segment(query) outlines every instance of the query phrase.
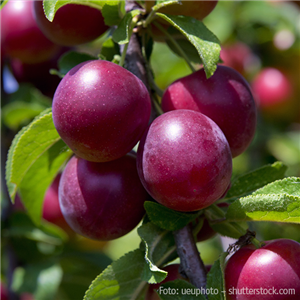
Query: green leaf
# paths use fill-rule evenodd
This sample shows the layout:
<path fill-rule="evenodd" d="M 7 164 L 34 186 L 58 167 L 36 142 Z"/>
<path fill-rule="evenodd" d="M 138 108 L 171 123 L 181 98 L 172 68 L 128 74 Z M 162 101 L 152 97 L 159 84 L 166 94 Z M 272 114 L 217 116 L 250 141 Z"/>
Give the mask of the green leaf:
<path fill-rule="evenodd" d="M 281 162 L 276 162 L 272 164 L 267 165 L 255 170 L 240 176 L 233 181 L 232 185 L 225 198 L 226 200 L 231 198 L 235 198 L 243 196 L 252 192 L 259 188 L 260 188 L 267 184 L 276 180 L 284 178 L 285 173 L 288 168 Z"/>
<path fill-rule="evenodd" d="M 95 8 L 101 10 L 103 6 L 107 3 L 112 2 L 118 2 L 120 1 L 100 0 L 43 0 L 43 5 L 45 14 L 48 20 L 51 22 L 53 21 L 55 14 L 59 8 L 67 4 L 77 4 L 90 6 Z"/>
<path fill-rule="evenodd" d="M 217 64 L 219 60 L 220 54 L 221 49 L 219 40 L 217 38 L 202 22 L 191 17 L 183 16 L 176 16 L 168 15 L 160 13 L 155 13 L 160 17 L 167 21 L 184 35 L 196 49 L 204 66 L 207 78 L 213 75 L 214 71 L 216 70 Z"/>
<path fill-rule="evenodd" d="M 223 211 L 227 208 L 221 208 L 215 205 L 212 205 L 205 209 L 205 215 L 212 229 L 217 232 L 223 236 L 225 236 L 237 239 L 241 236 L 241 232 L 234 225 L 227 220 L 225 218 L 225 211 Z M 240 222 L 238 225 L 246 230 L 248 226 L 246 222 Z M 221 222 L 216 222 L 214 221 L 224 220 Z"/>
<path fill-rule="evenodd" d="M 42 105 L 38 103 L 16 102 L 17 101 L 10 103 L 3 107 L 2 112 L 3 121 L 6 126 L 12 130 L 16 130 L 21 126 L 26 124 L 27 123 L 44 110 L 45 110 L 45 106 Z"/>
<path fill-rule="evenodd" d="M 132 28 L 131 29 L 132 19 L 140 13 L 140 10 L 134 10 L 129 12 L 123 17 L 123 18 L 118 27 L 114 32 L 112 36 L 113 40 L 117 43 L 121 45 L 121 44 L 125 44 L 129 42 L 129 40 Z"/>
<path fill-rule="evenodd" d="M 191 62 L 199 64 L 201 64 L 203 63 L 196 49 L 188 40 L 183 37 L 182 38 L 178 38 L 177 37 L 176 42 L 184 52 Z M 181 57 L 181 54 L 171 41 L 168 39 L 166 39 L 166 42 L 170 49 L 177 55 Z"/>
<path fill-rule="evenodd" d="M 226 292 L 225 283 L 224 273 L 225 265 L 225 259 L 228 253 L 224 251 L 220 256 L 218 260 L 216 260 L 207 275 L 207 289 L 209 289 L 213 291 L 219 291 L 216 293 L 209 293 L 208 296 L 208 300 L 226 300 L 225 290 Z"/>
<path fill-rule="evenodd" d="M 103 59 L 110 61 L 112 61 L 113 60 L 115 55 L 120 55 L 120 50 L 118 44 L 113 41 L 112 37 L 109 37 L 102 45 L 100 54 L 100 58 Z"/>
<path fill-rule="evenodd" d="M 6 164 L 6 180 L 9 194 L 13 202 L 16 193 L 26 173 L 39 157 L 53 145 L 61 139 L 54 126 L 52 119 L 52 114 L 51 109 L 47 109 L 34 119 L 32 123 L 22 129 L 15 137 L 9 150 L 8 157 Z"/>
<path fill-rule="evenodd" d="M 252 194 L 252 195 L 271 194 L 286 194 L 297 197 L 300 197 L 300 177 L 289 177 L 281 180 L 277 180 L 259 189 L 253 193 Z"/>
<path fill-rule="evenodd" d="M 61 168 L 64 164 L 70 157 L 72 153 L 62 140 L 59 140 L 43 153 L 32 165 L 25 175 L 19 187 L 21 197 L 23 203 L 26 208 L 29 215 L 36 224 L 39 224 L 41 218 L 43 202 L 45 193 L 48 188 Z"/>
<path fill-rule="evenodd" d="M 258 190 L 249 196 L 237 200 L 230 205 L 225 218 L 230 221 L 268 221 L 294 223 L 300 223 L 300 178 L 292 177 L 276 181 Z"/>
<path fill-rule="evenodd" d="M 215 231 L 221 235 L 224 236 L 236 239 L 238 239 L 241 235 L 240 231 L 239 231 L 233 226 L 232 226 L 230 222 L 220 222 L 222 223 L 210 224 L 210 225 L 214 231 Z M 243 222 L 244 223 L 239 223 L 240 226 L 246 230 L 248 227 L 247 223 Z"/>
<path fill-rule="evenodd" d="M 184 213 L 172 210 L 160 204 L 150 201 L 146 201 L 144 205 L 148 216 L 153 223 L 161 228 L 172 231 L 181 229 L 186 225 L 191 222 L 201 214 L 199 212 L 195 213 Z"/>
<path fill-rule="evenodd" d="M 145 224 L 138 228 L 138 233 L 144 243 L 145 247 L 145 260 L 147 264 L 144 269 L 142 276 L 142 280 L 148 281 L 150 283 L 158 283 L 165 279 L 168 273 L 158 268 L 163 264 L 171 257 L 174 258 L 174 254 L 176 254 L 176 248 L 174 239 L 172 233 L 169 231 L 161 229 L 150 222 Z"/>
<path fill-rule="evenodd" d="M 68 73 L 72 68 L 83 62 L 92 60 L 96 60 L 98 58 L 91 55 L 74 51 L 70 51 L 62 55 L 58 63 L 59 68 L 59 72 L 64 75 Z"/>
<path fill-rule="evenodd" d="M 145 265 L 144 254 L 139 248 L 126 254 L 119 259 L 115 261 L 102 272 L 92 283 L 85 295 L 84 300 L 117 300 L 115 299 L 123 300 L 136 299 L 138 296 L 146 286 L 147 282 L 141 280 L 143 270 Z"/>
<path fill-rule="evenodd" d="M 178 280 L 167 282 L 161 285 L 161 286 L 157 291 L 159 297 L 163 300 L 206 300 L 204 293 L 206 291 L 197 288 L 190 283 L 186 281 L 178 279 Z"/>
<path fill-rule="evenodd" d="M 9 0 L 1 0 L 0 5 L 0 10 L 6 5 Z"/>
<path fill-rule="evenodd" d="M 152 10 L 156 12 L 157 11 L 162 8 L 173 4 L 177 4 L 181 1 L 175 0 L 157 0 L 156 3 L 157 3 L 156 5 L 152 7 Z"/>
<path fill-rule="evenodd" d="M 124 1 L 107 1 L 103 7 L 102 10 L 102 16 L 104 17 L 104 21 L 106 25 L 111 26 L 118 25 L 120 22 L 122 18 L 122 14 L 123 10 L 121 6 L 123 3 L 124 5 Z"/>
<path fill-rule="evenodd" d="M 58 264 L 54 264 L 50 262 L 46 262 L 42 263 L 41 262 L 29 265 L 24 268 L 19 266 L 14 272 L 13 285 L 13 289 L 19 293 L 29 292 L 33 294 L 35 300 L 53 300 L 55 296 L 61 281 L 63 273 L 61 268 Z"/>

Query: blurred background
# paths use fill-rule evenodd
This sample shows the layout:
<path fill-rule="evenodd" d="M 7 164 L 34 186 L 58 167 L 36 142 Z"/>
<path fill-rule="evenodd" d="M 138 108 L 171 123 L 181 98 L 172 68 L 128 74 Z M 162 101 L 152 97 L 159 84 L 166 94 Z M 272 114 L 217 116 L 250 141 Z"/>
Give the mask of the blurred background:
<path fill-rule="evenodd" d="M 59 210 L 57 195 L 57 178 L 49 188 L 45 196 L 43 215 L 44 221 L 41 227 L 36 227 L 28 217 L 19 198 L 16 199 L 16 204 L 12 205 L 8 197 L 5 182 L 5 163 L 8 150 L 13 138 L 20 129 L 46 108 L 51 106 L 51 100 L 61 77 L 50 74 L 49 69 L 59 69 L 58 62 L 60 56 L 71 49 L 61 46 L 49 60 L 29 64 L 8 56 L 1 47 L 1 121 L 1 170 L 2 174 L 1 205 L 1 273 L 2 291 L 12 284 L 13 292 L 8 299 L 32 300 L 37 299 L 79 300 L 83 298 L 84 293 L 93 279 L 110 263 L 124 254 L 139 247 L 140 240 L 135 230 L 123 237 L 109 242 L 97 242 L 75 235 L 65 222 Z M 258 109 L 258 122 L 256 136 L 247 151 L 233 160 L 233 177 L 279 160 L 288 166 L 286 176 L 300 176 L 300 1 L 220 1 L 212 13 L 204 19 L 204 23 L 220 40 L 222 49 L 221 56 L 223 63 L 235 69 L 245 77 L 252 89 Z M 187 75 L 191 72 L 185 61 L 170 50 L 166 43 L 156 41 L 154 45 L 151 61 L 157 85 L 163 90 L 176 79 Z M 278 224 L 267 222 L 250 224 L 250 228 L 257 231 L 259 239 L 264 240 L 284 237 L 300 241 L 300 225 Z M 216 235 L 210 239 L 197 244 L 206 265 L 212 264 L 223 250 L 223 246 L 220 236 Z M 97 56 L 105 38 L 101 37 L 94 42 L 77 47 L 75 50 Z M 4 291 L 0 299 L 5 299 Z M 202 66 L 195 65 L 196 70 Z"/>

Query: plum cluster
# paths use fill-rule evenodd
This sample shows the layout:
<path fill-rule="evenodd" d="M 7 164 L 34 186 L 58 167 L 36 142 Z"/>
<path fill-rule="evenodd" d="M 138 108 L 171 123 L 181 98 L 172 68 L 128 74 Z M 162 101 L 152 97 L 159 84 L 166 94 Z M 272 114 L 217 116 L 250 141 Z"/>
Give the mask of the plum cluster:
<path fill-rule="evenodd" d="M 254 135 L 256 122 L 256 112 L 253 97 L 247 83 L 240 74 L 228 67 L 220 66 L 212 77 L 207 79 L 203 69 L 176 81 L 167 88 L 162 98 L 162 107 L 165 112 L 148 125 L 151 111 L 151 101 L 147 88 L 137 77 L 125 69 L 111 62 L 99 60 L 94 60 L 79 64 L 68 72 L 57 87 L 52 104 L 54 125 L 61 137 L 76 155 L 68 163 L 62 175 L 59 190 L 60 205 L 65 218 L 71 227 L 78 233 L 98 240 L 108 240 L 124 235 L 135 227 L 144 215 L 143 203 L 149 198 L 148 193 L 154 200 L 167 207 L 178 211 L 189 212 L 204 209 L 222 197 L 229 188 L 232 170 L 232 157 L 240 154 L 248 147 Z M 137 155 L 130 152 L 139 141 Z"/>

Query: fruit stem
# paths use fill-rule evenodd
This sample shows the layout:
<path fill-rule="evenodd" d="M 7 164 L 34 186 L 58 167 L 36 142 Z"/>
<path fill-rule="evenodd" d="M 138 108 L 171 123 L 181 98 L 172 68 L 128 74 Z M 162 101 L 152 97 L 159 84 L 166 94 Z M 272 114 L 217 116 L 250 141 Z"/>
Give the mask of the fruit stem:
<path fill-rule="evenodd" d="M 197 71 L 195 69 L 189 60 L 186 54 L 185 53 L 173 37 L 169 34 L 167 30 L 165 30 L 163 26 L 162 26 L 157 22 L 153 21 L 155 22 L 153 22 L 156 27 L 163 32 L 176 48 L 178 50 L 180 54 L 184 59 L 188 65 L 192 72 L 193 72 Z"/>
<path fill-rule="evenodd" d="M 123 48 L 122 54 L 120 59 L 119 66 L 123 67 L 124 65 L 126 55 L 129 43 L 126 43 Z"/>
<path fill-rule="evenodd" d="M 178 255 L 180 259 L 180 264 L 182 269 L 185 274 L 189 279 L 191 284 L 200 289 L 202 288 L 206 288 L 206 277 L 207 271 L 198 251 L 196 244 L 194 240 L 192 231 L 191 227 L 188 225 L 178 230 L 173 232 L 175 240 Z"/>
<path fill-rule="evenodd" d="M 155 13 L 156 11 L 152 9 L 148 16 L 147 17 L 143 24 L 144 29 L 145 28 L 152 22 L 155 17 Z"/>

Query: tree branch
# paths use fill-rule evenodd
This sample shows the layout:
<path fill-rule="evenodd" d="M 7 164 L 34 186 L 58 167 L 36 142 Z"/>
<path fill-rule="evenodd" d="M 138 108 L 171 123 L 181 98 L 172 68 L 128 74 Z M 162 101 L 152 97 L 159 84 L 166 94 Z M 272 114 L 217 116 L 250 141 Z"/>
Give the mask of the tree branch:
<path fill-rule="evenodd" d="M 181 268 L 194 286 L 198 288 L 206 288 L 206 269 L 202 260 L 201 259 L 194 240 L 191 227 L 188 225 L 181 229 L 173 232 L 179 257 L 181 262 Z M 139 37 L 137 33 L 133 33 L 130 39 L 125 60 L 125 65 L 127 69 L 141 79 L 147 88 L 151 96 L 151 88 L 148 81 L 147 70 L 141 49 L 141 45 Z M 136 3 L 132 1 L 127 0 L 125 8 L 127 12 L 137 8 Z M 151 121 L 157 116 L 154 108 L 152 110 Z M 154 102 L 152 98 L 152 108 Z"/>
<path fill-rule="evenodd" d="M 181 229 L 173 232 L 176 244 L 177 250 L 180 260 L 181 268 L 184 273 L 183 275 L 186 275 L 194 286 L 198 288 L 206 288 L 206 276 L 207 272 L 203 262 L 200 257 L 199 253 L 194 240 L 191 227 L 188 225 Z"/>

